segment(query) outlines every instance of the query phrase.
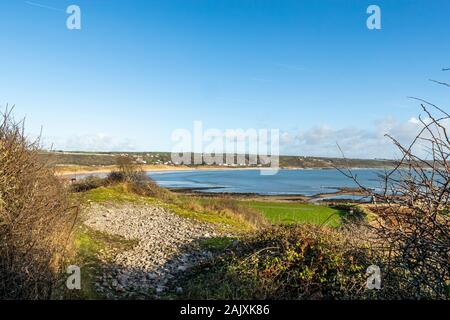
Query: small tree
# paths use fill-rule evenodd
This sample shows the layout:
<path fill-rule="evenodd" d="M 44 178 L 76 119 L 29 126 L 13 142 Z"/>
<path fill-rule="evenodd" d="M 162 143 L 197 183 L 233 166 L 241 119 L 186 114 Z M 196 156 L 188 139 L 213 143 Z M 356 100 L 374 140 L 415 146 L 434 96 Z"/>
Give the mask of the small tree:
<path fill-rule="evenodd" d="M 120 173 L 123 174 L 124 178 L 128 179 L 134 177 L 134 176 L 139 170 L 132 157 L 126 156 L 118 156 L 116 162 Z"/>

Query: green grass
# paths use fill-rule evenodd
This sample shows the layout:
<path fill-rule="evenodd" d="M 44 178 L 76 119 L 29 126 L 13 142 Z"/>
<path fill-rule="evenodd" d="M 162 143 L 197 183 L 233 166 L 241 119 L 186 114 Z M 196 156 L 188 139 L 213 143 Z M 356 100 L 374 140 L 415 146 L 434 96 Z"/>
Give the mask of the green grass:
<path fill-rule="evenodd" d="M 130 250 L 139 242 L 136 240 L 129 240 L 119 236 L 107 234 L 97 231 L 85 226 L 79 226 L 76 231 L 75 236 L 75 245 L 77 252 L 75 259 L 73 263 L 81 268 L 81 290 L 73 292 L 67 293 L 66 298 L 71 299 L 102 299 L 103 297 L 96 292 L 94 285 L 96 278 L 102 274 L 102 267 L 105 262 L 100 258 L 100 254 L 105 255 L 106 262 L 109 262 L 108 252 L 116 251 L 118 252 Z"/>
<path fill-rule="evenodd" d="M 106 187 L 102 187 L 90 190 L 84 193 L 84 199 L 91 202 L 99 202 L 97 203 L 106 202 L 117 202 L 121 203 L 126 202 L 147 202 L 151 201 L 151 197 L 145 197 L 129 192 L 124 184 L 120 184 L 114 186 Z"/>
<path fill-rule="evenodd" d="M 229 213 L 206 210 L 194 210 L 187 208 L 185 208 L 183 204 L 170 204 L 162 202 L 158 205 L 165 208 L 180 216 L 187 218 L 209 223 L 215 224 L 219 226 L 219 230 L 227 232 L 246 232 L 252 230 L 252 226 L 244 220 Z"/>
<path fill-rule="evenodd" d="M 331 208 L 327 206 L 310 204 L 294 203 L 268 202 L 260 201 L 251 201 L 246 203 L 250 207 L 259 211 L 271 222 L 275 224 L 289 224 L 302 223 L 323 224 L 332 227 L 338 227 L 341 223 L 341 215 L 343 214 L 342 210 Z"/>
<path fill-rule="evenodd" d="M 238 238 L 228 237 L 212 237 L 214 238 L 209 238 L 204 240 L 200 243 L 202 247 L 209 250 L 216 251 L 223 250 L 232 245 L 233 241 L 234 241 Z"/>

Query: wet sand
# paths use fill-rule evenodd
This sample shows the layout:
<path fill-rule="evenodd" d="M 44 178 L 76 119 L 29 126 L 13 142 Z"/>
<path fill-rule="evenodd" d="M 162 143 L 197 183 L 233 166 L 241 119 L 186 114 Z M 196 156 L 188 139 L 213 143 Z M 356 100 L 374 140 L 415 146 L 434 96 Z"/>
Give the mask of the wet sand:
<path fill-rule="evenodd" d="M 286 194 L 268 195 L 253 193 L 242 193 L 220 192 L 210 192 L 206 191 L 213 188 L 168 188 L 170 191 L 187 195 L 206 197 L 228 197 L 240 200 L 270 201 L 283 202 L 313 202 L 320 201 L 323 199 L 335 196 L 350 195 L 364 196 L 366 194 L 360 190 L 355 188 L 343 188 L 336 192 L 332 193 L 323 193 L 312 196 L 307 196 L 299 194 L 295 195 L 291 194 Z M 339 199 L 333 200 L 331 202 L 348 202 L 351 200 Z"/>

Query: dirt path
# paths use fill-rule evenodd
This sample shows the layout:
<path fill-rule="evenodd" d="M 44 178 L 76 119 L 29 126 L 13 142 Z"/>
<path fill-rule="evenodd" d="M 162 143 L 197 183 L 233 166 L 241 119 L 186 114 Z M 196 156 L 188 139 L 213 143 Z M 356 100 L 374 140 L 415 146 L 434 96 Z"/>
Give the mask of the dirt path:
<path fill-rule="evenodd" d="M 161 295 L 173 292 L 181 293 L 183 289 L 174 285 L 176 277 L 201 261 L 210 257 L 212 253 L 202 248 L 199 241 L 219 235 L 212 225 L 198 222 L 178 216 L 162 208 L 149 205 L 128 204 L 110 204 L 106 205 L 92 204 L 88 211 L 88 218 L 85 224 L 95 230 L 113 235 L 118 235 L 130 240 L 136 240 L 138 244 L 130 250 L 120 252 L 109 258 L 113 261 L 104 266 L 102 275 L 96 284 L 96 291 L 108 298 L 157 298 Z"/>

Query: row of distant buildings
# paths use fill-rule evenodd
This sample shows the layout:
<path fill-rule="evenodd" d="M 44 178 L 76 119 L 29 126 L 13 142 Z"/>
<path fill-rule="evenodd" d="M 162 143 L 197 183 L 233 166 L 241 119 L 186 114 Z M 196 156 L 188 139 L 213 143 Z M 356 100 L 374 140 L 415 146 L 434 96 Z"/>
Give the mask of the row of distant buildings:
<path fill-rule="evenodd" d="M 145 154 L 138 154 L 140 155 L 133 154 L 123 153 L 118 156 L 124 157 L 128 157 L 132 158 L 134 163 L 137 164 L 158 164 L 163 165 L 161 164 L 168 165 L 176 165 L 170 160 L 166 160 L 162 158 L 159 154 L 149 154 L 151 153 Z"/>
<path fill-rule="evenodd" d="M 142 164 L 165 165 L 180 165 L 181 163 L 174 162 L 170 160 L 161 159 L 159 155 L 159 154 L 136 155 L 132 155 L 123 153 L 119 156 L 133 157 L 134 163 L 138 164 Z M 218 166 L 227 167 L 261 167 L 264 165 L 260 164 L 252 164 L 250 163 L 245 162 L 241 163 L 223 163 L 217 164 Z"/>
<path fill-rule="evenodd" d="M 257 164 L 241 163 L 238 164 L 234 163 L 230 164 L 226 163 L 220 163 L 222 164 L 218 164 L 218 166 L 231 167 L 262 167 L 262 164 Z"/>

